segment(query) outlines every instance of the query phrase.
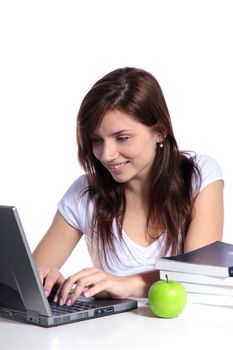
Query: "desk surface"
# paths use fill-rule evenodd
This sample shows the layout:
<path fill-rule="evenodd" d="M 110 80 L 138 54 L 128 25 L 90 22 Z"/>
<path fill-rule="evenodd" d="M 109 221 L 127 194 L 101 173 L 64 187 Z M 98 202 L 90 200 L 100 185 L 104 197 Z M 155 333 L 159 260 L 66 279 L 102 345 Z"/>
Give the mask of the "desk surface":
<path fill-rule="evenodd" d="M 139 303 L 139 308 L 133 311 L 91 320 L 74 323 L 67 325 L 50 328 L 49 329 L 27 324 L 24 324 L 0 318 L 0 350 L 26 350 L 30 349 L 37 350 L 109 349 L 142 349 L 188 349 L 216 349 L 221 350 L 225 342 L 229 341 L 232 333 L 233 323 L 233 307 L 224 307 L 212 306 L 188 303 L 184 311 L 178 318 L 170 319 L 161 319 L 153 316 L 148 306 L 143 303 Z"/>

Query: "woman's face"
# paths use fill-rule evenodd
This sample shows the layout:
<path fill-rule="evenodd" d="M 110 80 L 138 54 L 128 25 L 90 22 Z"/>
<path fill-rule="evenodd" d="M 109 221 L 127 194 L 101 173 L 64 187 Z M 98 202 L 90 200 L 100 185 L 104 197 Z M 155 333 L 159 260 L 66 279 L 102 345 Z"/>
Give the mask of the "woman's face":
<path fill-rule="evenodd" d="M 117 110 L 113 110 L 106 113 L 101 123 L 91 136 L 93 154 L 111 174 L 116 181 L 123 183 L 135 180 L 145 181 L 147 178 L 154 160 L 156 152 L 157 143 L 163 141 L 162 136 L 151 127 L 146 126 L 122 111 Z"/>

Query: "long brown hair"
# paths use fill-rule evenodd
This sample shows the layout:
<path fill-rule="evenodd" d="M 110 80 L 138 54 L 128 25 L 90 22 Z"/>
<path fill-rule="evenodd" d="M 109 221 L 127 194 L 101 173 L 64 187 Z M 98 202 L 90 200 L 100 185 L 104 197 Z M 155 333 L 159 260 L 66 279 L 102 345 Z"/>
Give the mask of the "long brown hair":
<path fill-rule="evenodd" d="M 92 149 L 91 136 L 108 110 L 118 109 L 128 114 L 146 126 L 158 126 L 165 137 L 163 144 L 163 148 L 157 147 L 153 166 L 151 172 L 151 188 L 148 200 L 148 209 L 147 228 L 152 227 L 156 228 L 161 227 L 165 229 L 165 253 L 169 251 L 173 254 L 178 253 L 179 241 L 184 242 L 187 229 L 190 223 L 193 204 L 193 190 L 192 185 L 194 178 L 200 175 L 193 159 L 186 156 L 184 152 L 179 151 L 174 135 L 169 112 L 161 89 L 156 79 L 149 73 L 142 69 L 126 67 L 112 71 L 94 84 L 94 85 L 84 98 L 81 104 L 77 119 L 77 132 L 78 154 L 80 163 L 87 175 L 89 185 L 88 190 L 89 198 L 95 200 L 95 206 L 93 215 L 92 228 L 96 235 L 98 244 L 102 247 L 107 262 L 107 256 L 115 256 L 114 247 L 113 223 L 115 219 L 119 234 L 121 238 L 126 205 L 126 200 L 124 188 L 124 184 L 116 182 L 108 171 L 93 154 Z"/>

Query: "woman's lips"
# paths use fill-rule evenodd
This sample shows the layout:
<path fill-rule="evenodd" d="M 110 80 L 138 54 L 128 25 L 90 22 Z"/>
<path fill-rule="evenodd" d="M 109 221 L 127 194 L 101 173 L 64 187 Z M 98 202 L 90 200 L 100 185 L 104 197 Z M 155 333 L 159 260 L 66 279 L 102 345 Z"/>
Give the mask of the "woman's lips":
<path fill-rule="evenodd" d="M 123 162 L 115 164 L 110 164 L 106 165 L 109 170 L 109 171 L 113 172 L 117 172 L 120 171 L 125 168 L 126 164 L 130 162 L 128 161 L 124 162 Z"/>

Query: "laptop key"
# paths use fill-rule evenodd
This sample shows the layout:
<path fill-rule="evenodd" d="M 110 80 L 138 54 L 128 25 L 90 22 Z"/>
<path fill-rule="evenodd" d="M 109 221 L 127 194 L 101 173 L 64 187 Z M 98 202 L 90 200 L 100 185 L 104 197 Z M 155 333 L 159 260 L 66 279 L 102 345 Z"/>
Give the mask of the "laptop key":
<path fill-rule="evenodd" d="M 53 314 L 56 315 L 61 315 L 69 313 L 72 313 L 80 311 L 84 311 L 86 310 L 95 308 L 93 305 L 83 302 L 76 301 L 72 306 L 68 306 L 64 305 L 60 306 L 59 304 L 52 302 L 50 302 L 50 306 Z"/>

